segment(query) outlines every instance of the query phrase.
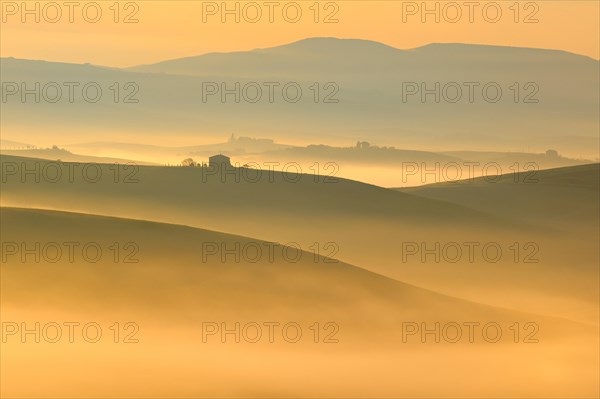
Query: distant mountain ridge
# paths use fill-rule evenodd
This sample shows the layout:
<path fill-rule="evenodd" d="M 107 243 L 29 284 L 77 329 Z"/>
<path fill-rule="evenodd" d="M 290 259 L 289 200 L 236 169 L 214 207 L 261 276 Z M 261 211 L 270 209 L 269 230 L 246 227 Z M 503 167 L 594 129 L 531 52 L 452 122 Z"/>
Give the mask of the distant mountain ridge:
<path fill-rule="evenodd" d="M 389 57 L 406 61 L 416 57 L 463 63 L 476 62 L 486 58 L 490 61 L 495 61 L 504 57 L 523 57 L 520 62 L 544 62 L 554 58 L 567 59 L 578 59 L 584 62 L 599 62 L 590 57 L 560 50 L 457 43 L 433 43 L 412 49 L 400 49 L 378 42 L 359 39 L 315 38 L 306 39 L 275 47 L 225 53 L 217 52 L 157 62 L 157 63 L 134 66 L 126 69 L 138 71 L 198 75 L 204 73 L 202 67 L 211 67 L 213 62 L 224 62 L 228 59 L 243 58 L 244 64 L 230 64 L 231 68 L 241 67 L 245 68 L 254 66 L 254 62 L 261 62 L 260 57 L 270 57 L 273 62 L 285 62 L 288 57 L 302 62 L 297 65 L 298 69 L 308 63 L 315 63 L 325 60 L 335 67 L 344 65 L 351 70 L 362 58 L 361 66 L 380 63 L 372 57 Z M 284 65 L 263 65 L 269 72 Z M 286 67 L 293 66 L 286 63 Z"/>
<path fill-rule="evenodd" d="M 362 139 L 403 148 L 425 149 L 429 151 L 470 150 L 512 151 L 530 146 L 532 151 L 541 153 L 550 147 L 570 157 L 594 159 L 598 157 L 599 90 L 598 60 L 562 51 L 462 44 L 432 44 L 410 50 L 399 50 L 380 43 L 363 40 L 315 38 L 266 49 L 229 53 L 214 53 L 123 69 L 3 58 L 0 67 L 4 81 L 20 82 L 61 81 L 97 82 L 106 93 L 99 102 L 21 102 L 18 96 L 10 96 L 3 106 L 2 130 L 6 135 L 20 126 L 28 128 L 27 141 L 35 141 L 51 128 L 58 132 L 77 131 L 93 126 L 103 141 L 110 140 L 98 133 L 118 130 L 122 141 L 140 141 L 142 136 L 166 134 L 194 138 L 232 134 L 271 137 L 278 141 L 319 142 L 330 145 Z M 256 101 L 249 101 L 241 91 L 248 83 L 260 88 L 261 94 Z M 301 95 L 292 101 L 285 99 L 282 92 L 287 83 L 300 87 Z M 110 86 L 120 83 L 119 101 L 115 103 Z M 122 101 L 134 90 L 127 83 L 135 83 L 134 104 Z M 270 100 L 266 82 L 275 82 L 274 100 Z M 237 90 L 237 95 L 221 96 L 221 87 Z M 218 91 L 207 95 L 206 83 Z M 468 84 L 474 84 L 472 102 Z M 437 94 L 421 95 L 432 88 Z M 25 117 L 34 111 L 35 120 Z"/>

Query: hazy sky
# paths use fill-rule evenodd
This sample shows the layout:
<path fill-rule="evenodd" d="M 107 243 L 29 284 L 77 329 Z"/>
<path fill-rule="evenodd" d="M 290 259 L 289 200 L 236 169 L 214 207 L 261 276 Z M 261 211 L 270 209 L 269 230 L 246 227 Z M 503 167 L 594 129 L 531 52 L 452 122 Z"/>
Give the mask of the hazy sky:
<path fill-rule="evenodd" d="M 423 12 L 422 2 L 346 0 L 342 1 L 228 1 L 227 7 L 232 13 L 223 15 L 223 2 L 189 1 L 141 1 L 133 2 L 108 0 L 93 2 L 78 2 L 71 8 L 63 2 L 26 2 L 29 13 L 25 13 L 21 1 L 2 1 L 1 56 L 115 66 L 128 66 L 218 51 L 232 51 L 275 46 L 309 37 L 326 36 L 376 40 L 398 48 L 409 49 L 433 42 L 456 42 L 559 49 L 599 58 L 599 1 L 487 1 L 427 2 L 428 14 Z"/>

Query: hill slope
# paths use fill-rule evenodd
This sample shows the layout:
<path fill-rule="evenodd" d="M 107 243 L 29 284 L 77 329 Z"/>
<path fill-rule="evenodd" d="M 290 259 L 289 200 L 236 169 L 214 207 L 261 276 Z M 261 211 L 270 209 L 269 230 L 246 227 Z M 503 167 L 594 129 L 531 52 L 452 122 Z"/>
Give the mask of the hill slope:
<path fill-rule="evenodd" d="M 271 314 L 291 312 L 297 316 L 307 311 L 338 315 L 351 319 L 356 316 L 355 310 L 363 306 L 383 306 L 407 316 L 449 317 L 450 308 L 456 308 L 456 318 L 466 309 L 466 317 L 499 317 L 502 312 L 515 317 L 511 312 L 470 303 L 395 281 L 354 266 L 295 247 L 185 226 L 67 212 L 1 207 L 0 211 L 3 243 L 25 243 L 28 249 L 38 242 L 43 249 L 50 243 L 77 243 L 71 255 L 58 251 L 42 250 L 37 260 L 20 249 L 15 253 L 5 245 L 3 264 L 3 305 L 23 300 L 35 302 L 46 296 L 40 304 L 81 310 L 99 299 L 105 283 L 113 280 L 121 289 L 111 292 L 112 298 L 107 304 L 136 307 L 178 300 L 177 311 L 219 315 Z M 66 294 L 80 296 L 81 301 L 63 302 Z M 98 251 L 82 249 L 88 243 L 94 243 Z M 47 279 L 53 280 L 46 289 L 39 285 Z M 26 298 L 20 298 L 19 293 L 27 293 Z M 376 316 L 365 314 L 365 318 Z"/>
<path fill-rule="evenodd" d="M 398 190 L 403 192 L 421 196 L 425 198 L 445 201 L 494 214 L 498 216 L 516 218 L 552 228 L 560 228 L 584 232 L 588 230 L 597 234 L 600 211 L 598 205 L 600 201 L 600 164 L 585 165 L 513 174 L 502 175 L 493 184 L 490 179 L 480 178 L 450 183 L 434 184 Z"/>
<path fill-rule="evenodd" d="M 229 397 L 246 397 L 260 386 L 270 387 L 262 393 L 292 392 L 307 397 L 317 395 L 310 387 L 319 385 L 319 393 L 342 394 L 359 391 L 370 397 L 408 395 L 417 390 L 448 397 L 480 395 L 491 390 L 513 396 L 572 392 L 591 398 L 596 392 L 597 360 L 590 350 L 597 345 L 597 329 L 580 324 L 479 305 L 400 283 L 343 263 L 324 263 L 310 254 L 294 264 L 289 262 L 277 251 L 272 261 L 265 257 L 256 262 L 222 262 L 218 256 L 202 260 L 202 243 L 266 245 L 256 240 L 187 227 L 62 212 L 4 208 L 0 210 L 3 243 L 25 243 L 29 249 L 36 243 L 94 243 L 109 253 L 96 263 L 83 261 L 77 249 L 72 264 L 66 256 L 54 264 L 43 260 L 53 254 L 47 251 L 38 264 L 31 257 L 24 264 L 19 255 L 9 255 L 1 265 L 1 306 L 3 321 L 32 329 L 35 322 L 41 323 L 41 342 L 11 334 L 2 345 L 3 396 L 17 393 L 41 396 L 50 392 L 59 397 L 78 396 L 79 386 L 103 396 L 130 396 L 210 397 L 220 393 Z M 472 323 L 476 329 L 471 343 L 465 326 L 458 343 L 447 343 L 456 336 L 446 329 L 437 344 L 433 335 L 424 340 L 420 334 L 402 338 L 403 322 L 435 328 L 435 323 Z M 137 244 L 139 251 L 133 255 L 139 263 L 115 261 L 109 249 L 117 245 L 124 249 L 128 242 Z M 50 343 L 53 329 L 68 322 L 75 326 L 72 343 L 66 334 L 59 342 Z M 534 343 L 515 342 L 510 329 L 517 321 Z M 479 328 L 489 322 L 501 327 L 503 334 L 495 344 L 485 341 L 499 337 L 490 331 L 484 338 Z M 93 345 L 94 328 L 87 330 L 87 342 L 81 338 L 81 327 L 93 324 L 104 333 Z M 497 373 L 513 378 L 519 383 L 498 385 Z M 441 380 L 434 388 L 424 388 L 431 377 Z M 553 372 L 559 372 L 563 378 L 547 380 Z M 228 382 L 233 376 L 237 376 L 235 390 Z M 472 378 L 486 383 L 473 388 Z M 396 378 L 399 371 L 410 378 L 406 380 Z M 367 382 L 357 376 L 373 373 Z M 207 323 L 217 331 L 208 335 Z M 28 380 L 16 378 L 26 371 Z M 274 326 L 272 336 L 265 324 Z"/>
<path fill-rule="evenodd" d="M 492 305 L 511 307 L 587 321 L 595 320 L 597 297 L 597 254 L 593 234 L 571 238 L 563 236 L 563 226 L 531 225 L 535 220 L 519 220 L 519 214 L 494 216 L 462 206 L 348 180 L 247 169 L 234 169 L 223 175 L 200 168 L 173 167 L 94 165 L 75 165 L 66 163 L 62 166 L 63 176 L 57 183 L 41 177 L 36 184 L 33 174 L 22 177 L 20 171 L 37 169 L 52 176 L 55 166 L 48 161 L 4 156 L 0 157 L 4 168 L 14 168 L 2 186 L 1 199 L 3 205 L 81 212 L 186 225 L 256 238 L 265 241 L 296 244 L 305 249 L 316 248 L 322 256 L 330 256 L 386 276 L 444 293 Z M 440 248 L 427 256 L 425 249 L 446 247 L 458 243 L 462 253 L 457 261 L 449 261 Z M 482 250 L 490 245 L 500 247 L 500 258 L 490 262 Z M 474 260 L 470 260 L 465 242 L 477 244 Z M 539 198 L 530 195 L 531 202 L 527 207 L 535 207 Z M 415 245 L 423 249 L 410 254 Z M 67 178 L 72 167 L 74 180 Z M 480 200 L 484 205 L 487 200 L 483 195 Z M 570 197 L 576 205 L 578 197 Z"/>

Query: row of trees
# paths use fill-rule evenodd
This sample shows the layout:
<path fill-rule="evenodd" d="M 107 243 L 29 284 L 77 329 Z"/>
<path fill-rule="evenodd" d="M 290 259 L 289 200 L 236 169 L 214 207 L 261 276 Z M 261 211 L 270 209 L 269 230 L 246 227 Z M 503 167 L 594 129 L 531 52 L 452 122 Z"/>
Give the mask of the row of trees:
<path fill-rule="evenodd" d="M 204 162 L 196 162 L 192 159 L 194 158 L 186 158 L 181 162 L 181 166 L 186 167 L 200 167 L 207 166 L 208 164 Z"/>

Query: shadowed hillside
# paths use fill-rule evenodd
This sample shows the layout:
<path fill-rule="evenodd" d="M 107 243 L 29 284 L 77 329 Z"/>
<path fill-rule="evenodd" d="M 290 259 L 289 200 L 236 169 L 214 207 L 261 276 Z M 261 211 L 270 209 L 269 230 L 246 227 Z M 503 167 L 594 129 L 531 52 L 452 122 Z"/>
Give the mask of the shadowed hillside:
<path fill-rule="evenodd" d="M 549 227 L 594 234 L 598 234 L 600 211 L 598 205 L 600 201 L 600 163 L 531 172 L 503 175 L 494 183 L 490 183 L 489 179 L 481 178 L 465 181 L 427 185 L 399 190 L 403 192 L 421 196 L 428 199 L 436 199 L 494 214 L 498 216 L 518 219 Z"/>
<path fill-rule="evenodd" d="M 129 215 L 147 219 L 207 226 L 218 221 L 221 231 L 226 226 L 243 226 L 246 220 L 264 223 L 264 217 L 268 215 L 272 223 L 292 223 L 300 215 L 309 220 L 326 222 L 343 216 L 357 219 L 395 222 L 408 227 L 412 224 L 451 224 L 457 221 L 476 228 L 493 224 L 497 227 L 507 229 L 519 224 L 438 200 L 425 200 L 419 197 L 359 182 L 331 176 L 324 176 L 307 173 L 297 173 L 297 168 L 282 172 L 265 169 L 242 168 L 218 169 L 207 167 L 170 167 L 102 164 L 78 165 L 66 162 L 61 164 L 47 160 L 1 155 L 5 177 L 2 198 L 8 204 L 27 204 L 32 206 L 62 209 L 76 209 L 92 213 Z M 116 195 L 120 199 L 118 211 L 106 201 Z M 38 182 L 35 173 L 27 174 L 26 170 L 38 170 Z M 216 211 L 225 212 L 229 217 L 220 216 Z M 151 209 L 155 217 L 148 217 Z M 57 166 L 62 172 L 53 171 Z"/>

